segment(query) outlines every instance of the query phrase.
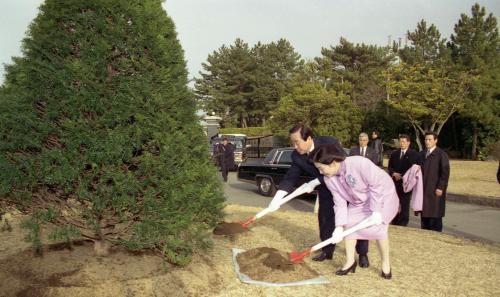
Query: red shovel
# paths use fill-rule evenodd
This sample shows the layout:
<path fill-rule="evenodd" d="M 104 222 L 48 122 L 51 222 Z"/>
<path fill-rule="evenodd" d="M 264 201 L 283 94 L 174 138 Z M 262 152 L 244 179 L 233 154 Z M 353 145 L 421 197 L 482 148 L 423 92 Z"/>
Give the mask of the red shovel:
<path fill-rule="evenodd" d="M 289 257 L 290 261 L 296 264 L 302 262 L 305 257 L 310 255 L 311 253 L 324 247 L 330 244 L 335 244 L 341 241 L 341 240 L 334 241 L 332 237 L 315 245 L 312 247 L 299 252 L 293 251 L 289 253 Z M 374 220 L 372 216 L 371 216 L 349 229 L 345 230 L 342 234 L 342 238 L 350 234 L 362 229 L 375 225 L 380 224 L 381 222 Z"/>

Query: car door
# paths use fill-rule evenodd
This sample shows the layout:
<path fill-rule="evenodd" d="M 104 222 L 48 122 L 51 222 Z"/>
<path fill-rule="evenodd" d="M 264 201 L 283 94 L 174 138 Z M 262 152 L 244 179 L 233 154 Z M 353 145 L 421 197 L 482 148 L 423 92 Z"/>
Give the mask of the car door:
<path fill-rule="evenodd" d="M 281 149 L 275 154 L 274 158 L 269 166 L 269 171 L 275 185 L 279 185 L 284 176 L 288 171 L 291 166 L 292 162 L 291 153 L 292 155 L 293 150 Z"/>
<path fill-rule="evenodd" d="M 274 177 L 273 175 L 274 182 L 277 186 L 281 182 L 284 176 L 292 164 L 292 157 L 293 149 L 283 149 L 277 156 L 275 161 L 276 173 Z M 308 182 L 314 178 L 305 173 L 306 174 L 302 175 L 296 185 L 297 187 L 301 185 L 305 182 Z"/>

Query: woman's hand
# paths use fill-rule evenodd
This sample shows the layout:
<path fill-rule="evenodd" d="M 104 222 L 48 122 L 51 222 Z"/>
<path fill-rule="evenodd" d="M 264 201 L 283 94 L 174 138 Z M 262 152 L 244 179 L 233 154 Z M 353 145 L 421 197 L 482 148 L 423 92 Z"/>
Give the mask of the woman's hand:
<path fill-rule="evenodd" d="M 371 216 L 372 221 L 373 219 L 374 225 L 378 225 L 382 223 L 382 216 L 380 212 L 373 212 Z"/>
<path fill-rule="evenodd" d="M 341 226 L 338 227 L 337 226 L 332 234 L 332 239 L 334 243 L 337 243 L 343 240 L 343 234 L 344 228 Z"/>

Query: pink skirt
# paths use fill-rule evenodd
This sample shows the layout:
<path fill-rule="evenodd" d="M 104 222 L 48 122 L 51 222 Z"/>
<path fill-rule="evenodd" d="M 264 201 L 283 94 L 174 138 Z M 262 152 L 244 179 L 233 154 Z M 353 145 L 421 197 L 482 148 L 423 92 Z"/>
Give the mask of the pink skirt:
<path fill-rule="evenodd" d="M 390 223 L 397 213 L 399 206 L 399 200 L 396 193 L 395 196 L 385 200 L 382 206 L 381 212 L 383 223 L 379 225 L 375 225 L 358 231 L 347 236 L 346 239 L 354 239 L 371 240 L 388 239 L 388 228 Z M 371 216 L 372 212 L 369 208 L 369 204 L 368 203 L 356 206 L 350 204 L 348 207 L 347 224 L 344 230 L 354 226 L 365 219 Z"/>

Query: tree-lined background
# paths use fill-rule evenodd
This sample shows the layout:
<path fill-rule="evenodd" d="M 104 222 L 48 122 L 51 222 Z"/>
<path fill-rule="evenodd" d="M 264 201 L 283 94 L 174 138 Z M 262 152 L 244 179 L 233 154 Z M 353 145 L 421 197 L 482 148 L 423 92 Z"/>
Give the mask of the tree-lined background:
<path fill-rule="evenodd" d="M 446 149 L 453 157 L 472 158 L 485 158 L 500 136 L 500 42 L 497 19 L 483 7 L 475 3 L 470 12 L 462 14 L 455 25 L 453 34 L 448 38 L 443 37 L 436 26 L 423 20 L 416 24 L 416 28 L 408 31 L 404 41 L 394 41 L 384 47 L 366 44 L 355 44 L 342 37 L 337 45 L 322 47 L 321 56 L 305 61 L 295 50 L 289 41 L 284 39 L 266 44 L 258 43 L 252 46 L 237 38 L 233 45 L 224 45 L 209 55 L 195 83 L 195 94 L 201 108 L 208 112 L 213 112 L 222 117 L 222 127 L 265 127 L 277 134 L 286 134 L 286 129 L 298 120 L 310 125 L 317 134 L 335 135 L 347 146 L 355 145 L 360 131 L 380 131 L 387 145 L 401 133 L 411 134 L 417 149 L 422 147 L 422 136 L 425 131 L 436 131 L 440 136 L 440 146 Z"/>

